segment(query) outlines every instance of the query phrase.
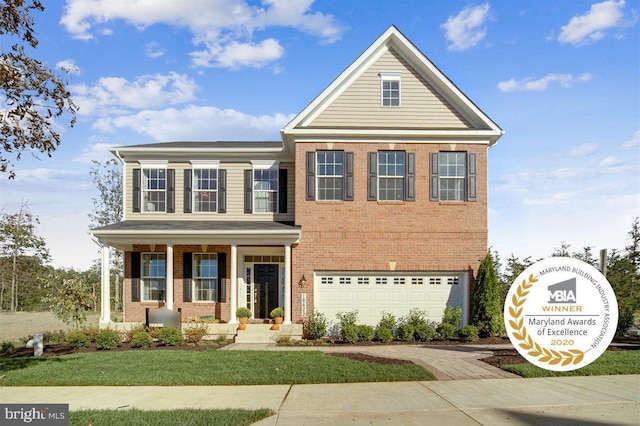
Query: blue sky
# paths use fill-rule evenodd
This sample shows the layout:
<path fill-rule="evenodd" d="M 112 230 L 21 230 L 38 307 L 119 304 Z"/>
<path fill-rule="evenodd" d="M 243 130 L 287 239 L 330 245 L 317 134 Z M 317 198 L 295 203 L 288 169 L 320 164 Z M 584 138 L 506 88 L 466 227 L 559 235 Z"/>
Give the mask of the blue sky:
<path fill-rule="evenodd" d="M 89 174 L 92 159 L 103 161 L 109 158 L 108 147 L 162 141 L 189 140 L 279 140 L 279 130 L 311 101 L 393 23 L 466 94 L 506 132 L 489 154 L 489 244 L 505 259 L 509 256 L 544 258 L 564 241 L 576 252 L 584 247 L 624 249 L 633 219 L 640 214 L 640 66 L 639 1 L 619 0 L 594 1 L 570 0 L 495 1 L 355 0 L 183 0 L 179 1 L 95 0 L 44 1 L 46 12 L 34 14 L 40 45 L 29 53 L 54 68 L 68 71 L 69 88 L 80 110 L 75 128 L 62 127 L 62 143 L 52 158 L 35 159 L 27 152 L 15 165 L 17 178 L 10 181 L 0 176 L 0 208 L 13 214 L 25 200 L 40 219 L 39 233 L 46 239 L 55 266 L 85 269 L 98 257 L 97 248 L 87 234 L 93 197 L 98 196 Z"/>

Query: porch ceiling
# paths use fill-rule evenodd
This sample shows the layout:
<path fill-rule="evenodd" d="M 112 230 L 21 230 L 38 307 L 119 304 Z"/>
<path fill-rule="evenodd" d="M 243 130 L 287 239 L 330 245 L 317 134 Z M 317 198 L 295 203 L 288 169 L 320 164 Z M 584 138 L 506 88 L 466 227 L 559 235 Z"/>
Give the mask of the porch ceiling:
<path fill-rule="evenodd" d="M 195 221 L 173 220 L 129 220 L 89 230 L 89 234 L 101 245 L 105 244 L 126 251 L 132 249 L 133 244 L 156 244 L 160 245 L 170 243 L 177 245 L 182 244 L 259 245 L 286 245 L 296 244 L 300 237 L 301 227 L 290 224 L 277 222 L 240 221 Z"/>

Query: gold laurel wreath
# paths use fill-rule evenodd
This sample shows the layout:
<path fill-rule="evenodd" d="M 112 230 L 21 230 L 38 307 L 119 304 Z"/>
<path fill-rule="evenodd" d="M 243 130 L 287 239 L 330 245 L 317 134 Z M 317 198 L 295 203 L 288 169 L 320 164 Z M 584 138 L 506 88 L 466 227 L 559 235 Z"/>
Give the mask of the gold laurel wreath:
<path fill-rule="evenodd" d="M 536 343 L 527 332 L 522 315 L 523 306 L 530 291 L 529 290 L 538 279 L 531 274 L 528 280 L 523 280 L 512 297 L 512 304 L 514 305 L 509 307 L 509 313 L 511 318 L 509 321 L 510 326 L 517 331 L 512 331 L 513 337 L 520 342 L 519 346 L 527 351 L 528 355 L 538 358 L 539 361 L 547 363 L 551 365 L 561 364 L 563 366 L 580 363 L 584 357 L 584 352 L 577 349 L 570 349 L 566 351 L 559 351 L 545 348 Z"/>

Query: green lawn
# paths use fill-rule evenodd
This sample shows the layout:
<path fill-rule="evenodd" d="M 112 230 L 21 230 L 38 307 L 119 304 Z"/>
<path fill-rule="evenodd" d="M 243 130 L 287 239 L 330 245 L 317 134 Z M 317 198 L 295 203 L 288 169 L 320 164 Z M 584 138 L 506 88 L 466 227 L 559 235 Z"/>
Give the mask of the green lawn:
<path fill-rule="evenodd" d="M 144 411 L 136 409 L 130 409 L 117 411 L 111 410 L 86 410 L 70 412 L 69 426 L 104 425 L 153 426 L 194 426 L 198 425 L 207 426 L 211 425 L 222 426 L 246 426 L 254 423 L 273 414 L 269 409 L 251 410 L 232 409 L 220 410 L 200 410 L 188 409 L 161 411 Z"/>
<path fill-rule="evenodd" d="M 360 362 L 341 357 L 330 356 L 318 351 L 221 351 L 217 350 L 203 351 L 141 351 L 84 353 L 54 357 L 0 358 L 0 376 L 5 375 L 0 384 L 4 386 L 22 386 L 26 385 L 51 386 L 175 385 L 239 385 L 336 383 L 435 380 L 434 376 L 422 367 L 414 364 L 394 365 Z"/>
<path fill-rule="evenodd" d="M 502 366 L 502 369 L 519 375 L 526 378 L 568 376 L 582 376 L 605 375 L 628 374 L 640 374 L 640 350 L 627 350 L 623 351 L 606 351 L 596 360 L 590 364 L 582 368 L 576 370 L 565 372 L 558 372 L 546 370 L 529 363 Z"/>

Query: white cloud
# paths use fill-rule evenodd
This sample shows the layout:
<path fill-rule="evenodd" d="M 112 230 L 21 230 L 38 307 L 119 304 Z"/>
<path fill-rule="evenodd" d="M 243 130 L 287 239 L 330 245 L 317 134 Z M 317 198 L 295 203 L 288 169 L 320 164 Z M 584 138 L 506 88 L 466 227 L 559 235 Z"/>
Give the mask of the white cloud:
<path fill-rule="evenodd" d="M 598 151 L 598 145 L 594 143 L 586 143 L 570 148 L 566 155 L 574 157 L 584 157 L 590 155 Z"/>
<path fill-rule="evenodd" d="M 168 105 L 175 105 L 194 100 L 197 87 L 196 83 L 186 75 L 172 72 L 164 75 L 160 74 L 139 76 L 133 82 L 119 77 L 103 77 L 92 85 L 74 85 L 70 86 L 75 103 L 79 106 L 79 114 L 86 115 L 123 111 L 129 109 L 161 108 Z"/>
<path fill-rule="evenodd" d="M 569 43 L 575 45 L 581 45 L 600 40 L 606 35 L 606 31 L 614 28 L 623 26 L 623 9 L 625 4 L 625 0 L 606 0 L 604 2 L 593 4 L 588 12 L 582 15 L 576 16 L 570 19 L 569 23 L 561 28 L 561 32 L 557 40 L 562 43 Z"/>
<path fill-rule="evenodd" d="M 346 29 L 337 23 L 332 15 L 310 11 L 314 0 L 264 0 L 261 6 L 253 5 L 245 0 L 189 0 L 157 2 L 149 1 L 111 0 L 68 0 L 61 22 L 73 37 L 81 39 L 90 39 L 94 37 L 93 33 L 104 31 L 103 27 L 117 20 L 122 20 L 142 30 L 148 26 L 156 24 L 164 24 L 187 29 L 193 34 L 193 44 L 202 45 L 206 48 L 192 53 L 193 63 L 197 66 L 218 67 L 261 66 L 282 56 L 282 48 L 277 40 L 267 39 L 257 42 L 253 40 L 255 31 L 274 26 L 292 28 L 319 38 L 322 43 L 332 43 L 340 39 Z M 257 61 L 250 61 L 243 54 L 247 50 L 261 58 Z"/>
<path fill-rule="evenodd" d="M 498 83 L 497 88 L 503 92 L 524 91 L 545 91 L 552 84 L 556 83 L 563 88 L 569 88 L 578 83 L 584 83 L 590 81 L 592 77 L 590 73 L 584 73 L 574 77 L 572 74 L 563 74 L 551 73 L 537 80 L 533 80 L 530 78 L 519 80 L 512 79 Z"/>
<path fill-rule="evenodd" d="M 482 5 L 473 7 L 472 6 L 466 7 L 459 13 L 455 16 L 450 16 L 448 20 L 440 26 L 445 30 L 445 38 L 449 41 L 448 50 L 464 50 L 476 46 L 486 35 L 486 30 L 484 25 L 489 16 L 490 5 L 486 3 Z"/>
<path fill-rule="evenodd" d="M 82 153 L 72 160 L 76 162 L 84 164 L 92 164 L 92 160 L 103 162 L 113 157 L 109 151 L 115 144 L 100 143 L 96 143 L 82 149 Z"/>
<path fill-rule="evenodd" d="M 291 120 L 294 115 L 277 114 L 273 115 L 253 116 L 231 109 L 222 110 L 211 106 L 202 107 L 190 105 L 180 110 L 172 108 L 163 110 L 149 110 L 141 111 L 135 114 L 121 116 L 113 118 L 103 118 L 94 123 L 94 128 L 106 132 L 112 132 L 118 129 L 129 129 L 138 133 L 147 135 L 158 141 L 183 140 L 280 140 L 279 130 Z"/>
<path fill-rule="evenodd" d="M 205 67 L 213 66 L 225 68 L 237 69 L 243 67 L 261 68 L 269 63 L 282 57 L 284 50 L 276 39 L 268 39 L 261 42 L 260 44 L 231 42 L 213 53 L 213 50 L 205 50 L 191 53 L 194 65 Z"/>
<path fill-rule="evenodd" d="M 559 192 L 553 194 L 545 195 L 544 197 L 536 198 L 525 197 L 522 201 L 522 204 L 526 206 L 535 206 L 556 205 L 559 203 L 564 203 L 579 196 L 581 194 L 578 192 Z"/>
<path fill-rule="evenodd" d="M 633 138 L 623 143 L 622 146 L 625 149 L 632 149 L 632 148 L 640 146 L 640 130 L 634 134 Z"/>
<path fill-rule="evenodd" d="M 609 156 L 602 160 L 601 164 L 600 162 L 600 167 L 605 168 L 609 168 L 622 165 L 624 162 L 620 159 L 614 156 Z"/>
<path fill-rule="evenodd" d="M 56 63 L 56 68 L 58 68 L 69 74 L 79 75 L 80 73 L 80 69 L 75 63 L 72 59 L 66 59 Z"/>
<path fill-rule="evenodd" d="M 166 51 L 166 50 L 161 47 L 157 42 L 151 42 L 146 44 L 146 55 L 150 58 L 155 59 L 165 55 Z"/>

